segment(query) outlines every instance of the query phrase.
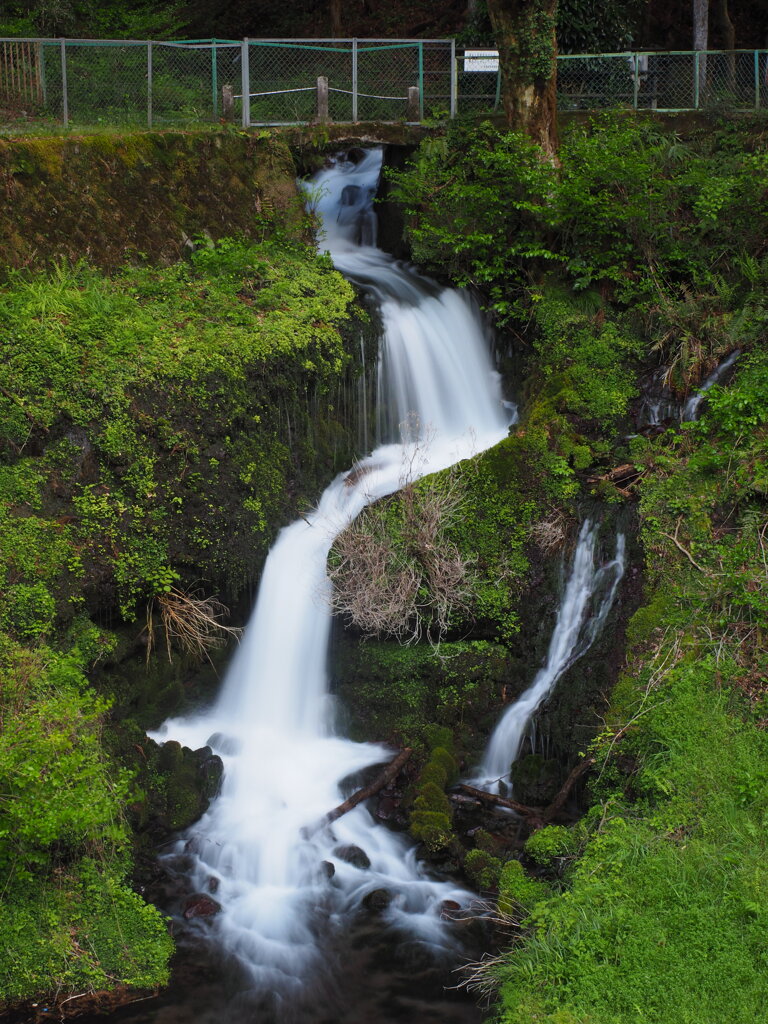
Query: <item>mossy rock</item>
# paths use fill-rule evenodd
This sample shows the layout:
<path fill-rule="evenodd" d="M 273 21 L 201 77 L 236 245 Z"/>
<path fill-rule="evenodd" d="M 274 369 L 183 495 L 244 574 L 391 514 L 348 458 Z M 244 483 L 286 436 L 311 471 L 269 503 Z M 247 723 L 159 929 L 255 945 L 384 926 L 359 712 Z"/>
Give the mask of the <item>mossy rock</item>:
<path fill-rule="evenodd" d="M 480 890 L 494 890 L 498 885 L 503 863 L 500 859 L 481 849 L 475 849 L 468 852 L 464 861 L 464 869 L 474 886 Z"/>

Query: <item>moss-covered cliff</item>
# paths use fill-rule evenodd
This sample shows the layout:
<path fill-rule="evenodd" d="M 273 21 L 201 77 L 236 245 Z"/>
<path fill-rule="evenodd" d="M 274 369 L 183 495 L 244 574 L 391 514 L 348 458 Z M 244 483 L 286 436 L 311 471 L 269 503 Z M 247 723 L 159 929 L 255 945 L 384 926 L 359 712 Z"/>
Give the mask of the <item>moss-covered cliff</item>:
<path fill-rule="evenodd" d="M 265 232 L 264 224 L 277 221 L 298 235 L 303 215 L 294 188 L 295 166 L 285 138 L 269 131 L 246 133 L 235 131 L 135 132 L 0 139 L 0 179 L 6 210 L 0 217 L 0 269 L 31 267 L 59 259 L 82 260 L 113 270 L 127 260 L 174 261 L 186 253 L 193 240 L 205 232 L 214 238 L 242 234 L 255 239 Z"/>
<path fill-rule="evenodd" d="M 2 875 L 0 1005 L 41 995 L 164 983 L 171 943 L 160 915 L 127 887 L 136 850 L 196 819 L 217 787 L 221 764 L 207 752 L 155 747 L 143 730 L 196 694 L 194 656 L 226 639 L 227 604 L 248 597 L 275 531 L 311 500 L 357 448 L 356 388 L 361 338 L 371 327 L 350 286 L 301 238 L 310 232 L 295 191 L 295 164 L 281 139 L 225 133 L 2 142 L 0 160 L 11 205 L 0 218 L 6 283 L 0 289 L 0 342 L 5 370 L 0 388 L 0 675 L 0 871 Z"/>

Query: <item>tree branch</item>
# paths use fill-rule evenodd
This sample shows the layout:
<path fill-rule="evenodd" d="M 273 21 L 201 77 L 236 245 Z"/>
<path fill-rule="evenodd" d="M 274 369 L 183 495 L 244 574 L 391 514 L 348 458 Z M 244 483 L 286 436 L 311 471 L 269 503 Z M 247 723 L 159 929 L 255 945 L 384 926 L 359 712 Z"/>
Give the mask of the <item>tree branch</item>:
<path fill-rule="evenodd" d="M 314 826 L 304 830 L 304 837 L 309 838 L 321 829 L 326 827 L 364 801 L 375 795 L 384 788 L 397 776 L 412 754 L 412 748 L 406 747 L 398 754 L 376 778 L 372 783 L 358 790 L 342 803 L 328 813 Z"/>

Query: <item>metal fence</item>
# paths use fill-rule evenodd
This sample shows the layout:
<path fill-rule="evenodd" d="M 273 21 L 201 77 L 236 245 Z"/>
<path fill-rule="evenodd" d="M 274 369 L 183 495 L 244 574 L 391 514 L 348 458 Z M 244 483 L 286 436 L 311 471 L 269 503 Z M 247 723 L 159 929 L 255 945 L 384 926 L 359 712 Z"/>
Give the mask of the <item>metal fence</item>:
<path fill-rule="evenodd" d="M 705 109 L 756 110 L 768 108 L 768 50 L 696 51 L 561 55 L 557 58 L 557 89 L 559 110 L 594 110 L 616 107 L 673 112 Z M 465 50 L 457 54 L 458 65 L 457 84 L 460 110 L 465 113 L 499 108 L 502 82 L 495 51 Z"/>
<path fill-rule="evenodd" d="M 424 120 L 491 111 L 500 107 L 501 81 L 496 51 L 457 48 L 454 40 L 197 40 L 181 42 L 56 39 L 0 39 L 0 119 L 8 120 L 22 113 L 47 115 L 67 126 L 129 125 L 182 126 L 218 121 L 225 115 L 244 125 L 308 123 L 321 115 L 334 122 Z M 612 107 L 674 111 L 702 109 L 763 109 L 768 107 L 768 50 L 723 52 L 654 52 L 611 54 L 562 55 L 558 59 L 558 101 L 562 110 L 591 110 Z M 318 109 L 318 79 L 327 82 L 327 108 Z"/>

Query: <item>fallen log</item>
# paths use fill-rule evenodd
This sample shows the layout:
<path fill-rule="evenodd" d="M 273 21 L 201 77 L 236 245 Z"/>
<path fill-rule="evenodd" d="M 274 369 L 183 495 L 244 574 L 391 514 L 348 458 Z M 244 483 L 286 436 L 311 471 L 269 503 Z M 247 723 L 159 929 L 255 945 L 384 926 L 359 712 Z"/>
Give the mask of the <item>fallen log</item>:
<path fill-rule="evenodd" d="M 464 794 L 481 803 L 514 811 L 527 819 L 532 823 L 541 821 L 544 813 L 543 808 L 529 806 L 465 784 L 460 784 L 455 787 L 459 795 Z M 532 827 L 541 827 L 537 824 Z"/>
<path fill-rule="evenodd" d="M 318 831 L 332 823 L 362 802 L 375 795 L 383 789 L 397 776 L 412 754 L 412 748 L 407 747 L 402 750 L 370 784 L 356 791 L 342 803 L 330 811 L 314 826 L 303 830 L 304 838 L 309 838 Z"/>
<path fill-rule="evenodd" d="M 488 805 L 512 810 L 524 817 L 534 832 L 548 824 L 561 813 L 575 784 L 596 762 L 596 758 L 590 755 L 576 764 L 569 774 L 555 797 L 545 808 L 533 807 L 463 784 L 457 785 L 449 796 L 453 800 L 459 803 L 465 803 L 470 799 Z M 612 745 L 621 740 L 627 733 L 634 723 L 634 719 L 618 729 L 612 738 Z"/>
<path fill-rule="evenodd" d="M 595 758 L 591 756 L 585 758 L 572 769 L 556 796 L 548 806 L 543 810 L 542 817 L 543 824 L 547 824 L 561 812 L 575 783 L 595 762 Z"/>

